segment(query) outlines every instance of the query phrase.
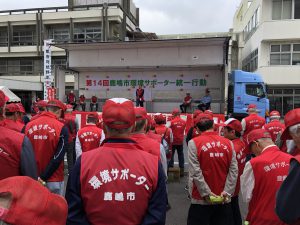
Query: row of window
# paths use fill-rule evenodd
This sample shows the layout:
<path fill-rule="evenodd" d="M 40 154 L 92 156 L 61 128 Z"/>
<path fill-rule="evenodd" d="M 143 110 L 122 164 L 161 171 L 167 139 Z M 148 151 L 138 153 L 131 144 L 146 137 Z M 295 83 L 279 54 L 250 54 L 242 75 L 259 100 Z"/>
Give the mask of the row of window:
<path fill-rule="evenodd" d="M 273 0 L 272 3 L 273 3 L 272 8 L 272 19 L 275 20 L 294 19 L 300 19 L 300 0 Z"/>
<path fill-rule="evenodd" d="M 258 49 L 256 49 L 248 55 L 242 62 L 242 66 L 243 70 L 248 72 L 252 72 L 256 70 L 257 70 L 258 66 Z"/>
<path fill-rule="evenodd" d="M 243 32 L 244 33 L 243 37 L 244 35 L 244 40 L 248 40 L 249 38 L 255 31 L 259 24 L 260 8 L 261 7 L 258 7 L 254 14 L 251 18 L 247 25 L 246 26 Z"/>
<path fill-rule="evenodd" d="M 41 73 L 43 70 L 43 60 L 29 59 L 20 59 L 2 60 L 1 58 L 0 63 L 0 75 L 17 74 L 32 74 Z M 66 59 L 64 58 L 53 58 L 52 61 L 52 65 L 64 67 L 66 66 Z"/>
<path fill-rule="evenodd" d="M 283 89 L 277 88 L 275 89 L 269 89 L 268 92 L 268 97 L 270 101 L 270 110 L 276 110 L 280 112 L 282 116 L 284 115 L 291 110 L 296 108 L 300 108 L 300 89 Z"/>
<path fill-rule="evenodd" d="M 271 45 L 270 54 L 270 65 L 300 65 L 300 44 L 279 44 L 275 45 Z"/>
<path fill-rule="evenodd" d="M 32 46 L 37 44 L 37 38 L 35 26 L 30 26 L 26 27 L 13 27 L 12 37 L 12 41 L 11 46 Z M 97 42 L 101 41 L 101 26 L 85 26 L 81 27 L 75 24 L 74 30 L 73 41 L 76 42 L 86 43 L 89 42 Z M 53 27 L 49 27 L 46 32 L 49 39 L 53 39 L 57 42 L 69 42 L 71 38 L 70 35 L 70 28 L 65 26 L 66 27 L 59 27 L 57 28 Z M 8 46 L 8 32 L 7 27 L 0 27 L 0 46 Z"/>

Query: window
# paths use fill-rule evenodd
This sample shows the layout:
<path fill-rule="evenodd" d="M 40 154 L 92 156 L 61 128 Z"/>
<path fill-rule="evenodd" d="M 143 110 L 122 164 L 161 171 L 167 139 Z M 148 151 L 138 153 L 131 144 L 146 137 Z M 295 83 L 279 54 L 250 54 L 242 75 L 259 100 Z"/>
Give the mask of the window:
<path fill-rule="evenodd" d="M 87 43 L 88 42 L 97 42 L 101 41 L 101 25 L 97 23 L 97 27 L 95 24 L 77 24 L 76 26 L 75 24 L 74 35 L 74 41 L 77 42 Z"/>
<path fill-rule="evenodd" d="M 300 0 L 293 0 L 295 1 L 294 12 L 294 19 L 300 19 Z"/>
<path fill-rule="evenodd" d="M 293 47 L 292 63 L 292 65 L 300 65 L 300 44 L 294 44 Z"/>
<path fill-rule="evenodd" d="M 54 58 L 53 60 L 52 58 L 52 63 L 53 65 L 65 68 L 66 66 L 67 61 L 66 58 Z"/>
<path fill-rule="evenodd" d="M 0 74 L 7 73 L 7 61 L 5 60 L 0 60 Z"/>
<path fill-rule="evenodd" d="M 8 44 L 8 35 L 7 28 L 5 27 L 1 27 L 0 30 L 0 46 L 7 46 Z"/>
<path fill-rule="evenodd" d="M 272 12 L 272 19 L 275 20 L 294 19 L 300 19 L 300 0 L 273 0 L 272 3 L 273 3 Z M 293 10 L 294 8 L 294 12 Z"/>
<path fill-rule="evenodd" d="M 244 59 L 242 63 L 243 69 L 245 71 L 252 72 L 256 70 L 257 70 L 258 66 L 258 49 L 257 49 L 252 52 Z"/>
<path fill-rule="evenodd" d="M 12 45 L 17 46 L 30 46 L 35 45 L 35 27 L 33 26 L 29 26 L 27 27 L 14 27 L 13 30 Z"/>
<path fill-rule="evenodd" d="M 260 97 L 262 97 L 264 94 L 264 89 L 262 85 L 258 84 L 247 84 L 246 87 L 246 94 L 253 96 Z"/>
<path fill-rule="evenodd" d="M 70 38 L 69 28 L 59 28 L 57 29 L 51 29 L 47 32 L 49 32 L 49 37 L 50 39 L 54 39 L 56 43 L 57 42 L 67 42 L 71 39 Z"/>
<path fill-rule="evenodd" d="M 258 26 L 259 24 L 259 8 L 257 8 L 255 12 L 248 22 L 244 30 L 244 40 L 248 40 L 250 36 L 251 36 Z"/>
<path fill-rule="evenodd" d="M 20 72 L 33 72 L 33 60 L 20 60 Z"/>
<path fill-rule="evenodd" d="M 281 44 L 276 45 L 271 45 L 270 61 L 270 65 L 300 65 L 300 44 Z"/>

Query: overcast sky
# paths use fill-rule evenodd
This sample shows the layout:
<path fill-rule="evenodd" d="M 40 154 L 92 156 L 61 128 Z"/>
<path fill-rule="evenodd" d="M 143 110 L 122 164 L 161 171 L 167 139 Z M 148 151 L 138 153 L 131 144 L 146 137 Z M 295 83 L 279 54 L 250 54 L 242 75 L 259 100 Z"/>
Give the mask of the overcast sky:
<path fill-rule="evenodd" d="M 240 0 L 163 0 L 134 0 L 136 6 L 140 8 L 140 27 L 143 31 L 154 32 L 158 34 L 170 34 L 191 33 L 214 32 L 221 32 L 228 31 L 232 26 L 233 15 L 239 4 Z M 67 0 L 0 0 L 0 10 L 41 7 L 54 6 L 67 6 Z"/>

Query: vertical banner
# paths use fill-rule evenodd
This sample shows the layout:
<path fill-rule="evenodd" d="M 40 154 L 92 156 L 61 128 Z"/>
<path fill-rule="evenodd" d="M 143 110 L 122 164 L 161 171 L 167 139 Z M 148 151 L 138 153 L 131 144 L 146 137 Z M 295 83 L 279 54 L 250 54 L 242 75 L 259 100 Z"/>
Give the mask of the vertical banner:
<path fill-rule="evenodd" d="M 50 40 L 44 40 L 44 100 L 47 100 L 48 98 L 48 89 L 52 88 L 53 76 L 52 77 L 51 64 L 51 49 L 52 39 L 48 39 Z"/>
<path fill-rule="evenodd" d="M 55 99 L 56 93 L 56 89 L 54 88 L 48 88 L 47 91 L 48 98 L 46 100 L 50 101 L 51 100 Z"/>

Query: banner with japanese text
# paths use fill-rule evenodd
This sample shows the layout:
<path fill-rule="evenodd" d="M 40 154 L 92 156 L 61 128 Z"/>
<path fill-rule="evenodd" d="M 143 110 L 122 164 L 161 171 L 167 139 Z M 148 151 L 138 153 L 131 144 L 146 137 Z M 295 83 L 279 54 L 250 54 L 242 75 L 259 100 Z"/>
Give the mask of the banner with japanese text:
<path fill-rule="evenodd" d="M 108 89 L 113 90 L 126 90 L 129 88 L 136 88 L 139 86 L 143 86 L 143 88 L 149 88 L 157 90 L 165 90 L 184 89 L 186 90 L 199 89 L 199 87 L 206 87 L 208 82 L 205 75 L 198 74 L 186 76 L 175 76 L 171 74 L 157 75 L 146 76 L 132 75 L 123 75 L 118 75 L 111 76 L 99 75 L 85 75 L 85 84 L 86 90 L 98 90 L 110 88 Z"/>

